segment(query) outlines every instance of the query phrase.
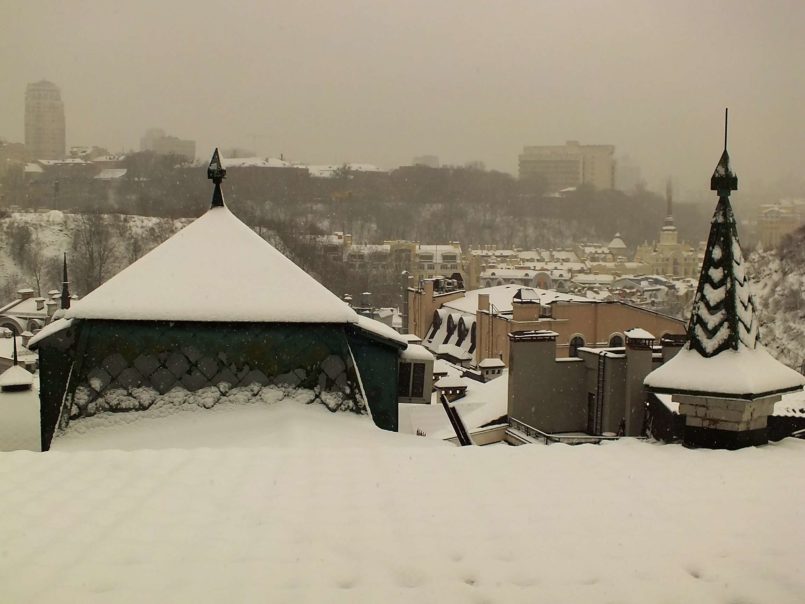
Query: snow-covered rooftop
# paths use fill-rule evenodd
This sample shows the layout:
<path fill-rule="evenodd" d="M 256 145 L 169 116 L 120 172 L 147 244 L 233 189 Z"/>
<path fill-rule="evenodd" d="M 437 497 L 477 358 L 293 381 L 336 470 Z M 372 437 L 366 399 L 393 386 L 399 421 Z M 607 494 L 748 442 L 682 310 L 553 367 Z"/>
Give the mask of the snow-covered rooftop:
<path fill-rule="evenodd" d="M 222 163 L 224 168 L 237 168 L 248 167 L 271 168 L 287 168 L 294 167 L 292 164 L 284 160 L 277 158 L 247 157 L 243 158 L 222 158 Z"/>
<path fill-rule="evenodd" d="M 93 178 L 100 180 L 116 180 L 121 178 L 126 175 L 128 169 L 122 168 L 107 168 L 100 170 L 102 171 Z"/>
<path fill-rule="evenodd" d="M 18 365 L 13 365 L 0 374 L 0 388 L 5 388 L 19 386 L 31 386 L 33 383 L 33 374 L 22 367 Z"/>
<path fill-rule="evenodd" d="M 464 378 L 447 375 L 438 380 L 434 385 L 435 387 L 440 389 L 445 388 L 449 389 L 458 388 L 466 388 L 468 384 L 466 379 Z"/>
<path fill-rule="evenodd" d="M 407 339 L 403 337 L 400 333 L 384 323 L 356 313 L 358 326 L 362 329 L 384 339 L 392 341 L 398 344 L 404 349 L 407 344 Z"/>
<path fill-rule="evenodd" d="M 68 328 L 72 325 L 73 320 L 61 318 L 51 322 L 34 335 L 29 341 L 28 346 L 33 347 L 42 340 L 58 332 Z"/>
<path fill-rule="evenodd" d="M 627 330 L 623 333 L 627 338 L 634 339 L 645 339 L 654 340 L 655 336 L 646 330 L 641 328 L 634 328 Z"/>
<path fill-rule="evenodd" d="M 384 172 L 386 171 L 372 164 L 362 163 L 349 163 L 347 164 L 315 165 L 305 166 L 312 177 L 325 178 L 331 178 L 340 170 L 344 168 L 349 172 Z"/>
<path fill-rule="evenodd" d="M 66 317 L 84 319 L 291 322 L 320 323 L 356 323 L 358 315 L 342 301 L 234 216 L 226 207 L 215 207 L 79 301 L 67 311 Z"/>
<path fill-rule="evenodd" d="M 625 243 L 621 237 L 620 233 L 616 233 L 614 238 L 610 241 L 607 247 L 611 250 L 615 249 L 616 250 L 622 250 L 627 247 Z"/>
<path fill-rule="evenodd" d="M 805 498 L 805 443 L 793 439 L 739 452 L 694 450 L 627 439 L 598 446 L 451 447 L 435 439 L 379 431 L 366 416 L 329 413 L 323 406 L 247 405 L 200 410 L 189 416 L 150 418 L 140 414 L 117 414 L 120 423 L 57 439 L 50 454 L 3 453 L 0 508 L 15 512 L 0 515 L 4 554 L 0 570 L 1 599 L 11 602 L 384 602 L 622 602 L 766 602 L 798 604 L 805 590 L 799 534 Z"/>
<path fill-rule="evenodd" d="M 770 355 L 764 347 L 758 346 L 755 350 L 743 349 L 739 351 L 727 350 L 713 357 L 705 358 L 695 351 L 685 348 L 678 352 L 672 359 L 649 374 L 644 382 L 647 387 L 658 392 L 697 393 L 738 397 L 757 396 L 774 392 L 796 390 L 805 386 L 805 376 L 779 362 Z"/>
<path fill-rule="evenodd" d="M 22 363 L 35 363 L 37 359 L 37 355 L 29 350 L 29 348 L 23 345 L 21 336 L 15 336 L 13 337 L 0 337 L 0 358 L 9 359 L 13 358 L 14 341 L 16 340 L 17 353 L 19 362 Z"/>
<path fill-rule="evenodd" d="M 406 361 L 434 361 L 434 358 L 433 354 L 420 344 L 408 343 L 408 347 L 402 352 L 400 358 Z"/>
<path fill-rule="evenodd" d="M 517 284 L 509 284 L 474 290 L 467 291 L 463 297 L 447 302 L 442 306 L 461 312 L 474 315 L 478 307 L 478 294 L 489 294 L 490 304 L 495 306 L 494 312 L 503 313 L 512 312 L 512 299 L 517 291 L 524 288 Z M 543 306 L 553 302 L 589 302 L 588 298 L 558 292 L 553 290 L 546 290 L 535 288 L 526 288 L 536 292 L 531 299 L 538 299 Z"/>

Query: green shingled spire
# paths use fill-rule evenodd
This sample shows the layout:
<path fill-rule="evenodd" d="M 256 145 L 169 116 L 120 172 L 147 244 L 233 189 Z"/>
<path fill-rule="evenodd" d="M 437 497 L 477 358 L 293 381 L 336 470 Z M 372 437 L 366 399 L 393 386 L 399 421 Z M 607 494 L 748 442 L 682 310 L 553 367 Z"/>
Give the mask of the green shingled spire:
<path fill-rule="evenodd" d="M 730 168 L 726 132 L 727 126 L 725 117 L 725 148 L 711 180 L 711 189 L 718 192 L 719 198 L 711 223 L 711 227 L 688 330 L 689 346 L 705 357 L 712 357 L 726 350 L 738 350 L 741 345 L 752 350 L 756 347 L 759 337 L 757 320 L 745 268 L 745 264 L 738 238 L 735 217 L 729 200 L 730 192 L 737 189 L 737 178 Z"/>
<path fill-rule="evenodd" d="M 211 207 L 222 207 L 225 205 L 222 191 L 221 184 L 226 175 L 226 170 L 223 166 L 220 156 L 218 148 L 216 148 L 213 155 L 207 171 L 207 175 L 208 179 L 212 180 L 215 185 L 211 205 Z"/>

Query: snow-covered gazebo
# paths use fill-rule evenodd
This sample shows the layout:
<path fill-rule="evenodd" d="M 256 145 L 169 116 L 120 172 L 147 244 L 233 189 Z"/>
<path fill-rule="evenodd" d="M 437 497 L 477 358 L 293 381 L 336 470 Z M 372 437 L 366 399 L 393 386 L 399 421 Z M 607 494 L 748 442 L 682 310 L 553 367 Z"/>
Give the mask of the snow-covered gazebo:
<path fill-rule="evenodd" d="M 207 175 L 216 183 L 211 207 L 205 214 L 66 310 L 63 318 L 47 326 L 29 342 L 40 351 L 42 448 L 47 451 L 57 425 L 104 411 L 147 409 L 154 401 L 154 392 L 164 394 L 177 386 L 191 392 L 226 382 L 230 387 L 277 384 L 337 394 L 343 408 L 366 409 L 366 402 L 376 424 L 383 429 L 397 430 L 396 395 L 399 351 L 407 347 L 405 340 L 390 328 L 362 317 L 248 227 L 226 208 L 220 186 L 225 174 L 216 149 Z"/>
<path fill-rule="evenodd" d="M 673 358 L 647 376 L 644 383 L 649 391 L 674 395 L 672 400 L 679 403 L 679 414 L 685 416 L 684 441 L 687 446 L 734 449 L 767 442 L 767 419 L 782 393 L 801 389 L 805 382 L 805 377 L 774 359 L 760 343 L 758 321 L 737 233 L 735 218 L 729 200 L 730 192 L 737 189 L 737 178 L 731 171 L 725 133 L 725 148 L 711 180 L 711 189 L 718 192 L 719 200 L 715 210 L 688 329 L 688 343 Z"/>

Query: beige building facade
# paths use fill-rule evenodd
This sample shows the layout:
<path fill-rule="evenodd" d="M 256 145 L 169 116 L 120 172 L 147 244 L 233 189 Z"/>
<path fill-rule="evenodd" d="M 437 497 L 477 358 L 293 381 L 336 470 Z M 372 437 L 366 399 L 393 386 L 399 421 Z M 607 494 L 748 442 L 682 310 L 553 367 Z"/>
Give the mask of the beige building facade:
<path fill-rule="evenodd" d="M 553 192 L 586 184 L 591 185 L 598 189 L 613 189 L 615 185 L 615 175 L 616 165 L 614 157 L 615 149 L 614 145 L 582 145 L 577 141 L 569 141 L 563 146 L 525 146 L 519 157 L 519 177 L 523 180 L 540 178 L 544 180 L 549 191 Z"/>
<path fill-rule="evenodd" d="M 758 241 L 766 250 L 778 247 L 785 236 L 798 228 L 805 222 L 805 201 L 793 202 L 787 201 L 774 204 L 766 204 L 761 206 L 758 217 Z"/>
<path fill-rule="evenodd" d="M 516 332 L 509 335 L 512 348 L 509 373 L 508 414 L 511 426 L 525 433 L 536 431 L 547 434 L 584 434 L 592 436 L 641 436 L 645 431 L 647 393 L 642 381 L 655 368 L 678 352 L 681 338 L 664 338 L 661 351 L 655 348 L 652 334 L 641 329 L 627 330 L 622 346 L 609 348 L 582 348 L 575 358 L 561 358 L 557 345 L 558 333 L 549 330 Z"/>
<path fill-rule="evenodd" d="M 508 365 L 510 350 L 510 334 L 517 331 L 548 330 L 556 333 L 556 356 L 573 358 L 581 347 L 623 346 L 627 329 L 639 327 L 661 336 L 685 334 L 685 325 L 683 321 L 660 313 L 619 301 L 601 302 L 548 290 L 543 290 L 506 285 L 471 291 L 443 291 L 436 280 L 425 280 L 421 288 L 408 288 L 408 331 L 422 338 L 424 345 L 436 355 L 467 365 L 476 365 L 488 358 L 498 358 Z"/>

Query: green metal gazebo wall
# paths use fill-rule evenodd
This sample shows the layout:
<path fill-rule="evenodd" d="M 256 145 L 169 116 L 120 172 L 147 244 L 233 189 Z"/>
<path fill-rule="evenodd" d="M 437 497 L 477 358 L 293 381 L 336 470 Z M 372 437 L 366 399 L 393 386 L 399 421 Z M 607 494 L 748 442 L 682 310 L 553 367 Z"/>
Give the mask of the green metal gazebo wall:
<path fill-rule="evenodd" d="M 396 396 L 397 354 L 394 348 L 350 332 L 349 341 L 343 324 L 323 324 L 155 322 L 85 320 L 75 322 L 73 327 L 48 338 L 40 343 L 42 440 L 43 449 L 47 449 L 54 433 L 66 392 L 72 395 L 78 386 L 87 386 L 101 368 L 108 367 L 112 359 L 121 367 L 131 368 L 145 356 L 157 357 L 164 366 L 169 355 L 178 352 L 217 360 L 220 365 L 244 373 L 246 369 L 258 371 L 271 378 L 303 368 L 308 369 L 298 386 L 312 388 L 319 384 L 322 362 L 332 356 L 338 356 L 352 374 L 349 386 L 354 392 L 354 371 L 350 370 L 351 346 L 375 423 L 383 429 L 397 430 Z M 222 381 L 211 378 L 209 384 Z"/>
<path fill-rule="evenodd" d="M 360 373 L 362 383 L 367 399 L 372 402 L 370 407 L 375 424 L 381 428 L 392 431 L 398 431 L 398 411 L 397 390 L 399 349 L 371 338 L 362 331 L 348 328 L 347 333 L 350 346 Z"/>

